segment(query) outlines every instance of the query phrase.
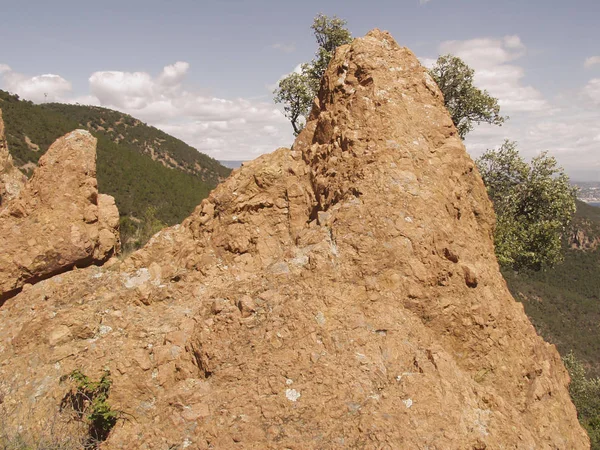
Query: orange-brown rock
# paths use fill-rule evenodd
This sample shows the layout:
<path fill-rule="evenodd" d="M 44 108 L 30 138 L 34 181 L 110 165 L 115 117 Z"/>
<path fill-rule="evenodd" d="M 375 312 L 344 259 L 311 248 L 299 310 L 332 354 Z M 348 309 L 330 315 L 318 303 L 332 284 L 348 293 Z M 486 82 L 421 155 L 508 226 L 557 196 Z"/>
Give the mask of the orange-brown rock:
<path fill-rule="evenodd" d="M 5 136 L 4 125 L 2 115 L 2 111 L 0 108 L 0 211 L 6 203 L 17 196 L 26 182 L 26 176 L 14 166 L 12 158 L 8 150 L 8 145 Z"/>
<path fill-rule="evenodd" d="M 0 376 L 8 427 L 26 426 L 32 435 L 51 419 L 64 421 L 58 407 L 66 389 L 58 379 L 76 368 L 96 379 L 106 366 L 114 378 L 109 400 L 113 407 L 126 413 L 102 448 L 207 448 L 582 449 L 590 447 L 567 392 L 568 377 L 555 348 L 541 339 L 507 289 L 497 266 L 492 242 L 493 212 L 483 184 L 454 127 L 436 85 L 409 49 L 399 47 L 389 34 L 376 30 L 337 51 L 325 75 L 310 120 L 291 150 L 281 149 L 243 166 L 213 192 L 185 222 L 156 234 L 146 247 L 121 263 L 75 271 L 36 284 L 5 303 L 0 310 Z"/>
<path fill-rule="evenodd" d="M 40 159 L 39 166 L 17 197 L 6 203 L 0 212 L 0 299 L 20 289 L 25 283 L 33 283 L 47 277 L 70 269 L 104 261 L 113 254 L 119 245 L 118 224 L 118 211 L 112 197 L 98 194 L 96 176 L 96 139 L 86 131 L 76 130 L 57 140 Z"/>

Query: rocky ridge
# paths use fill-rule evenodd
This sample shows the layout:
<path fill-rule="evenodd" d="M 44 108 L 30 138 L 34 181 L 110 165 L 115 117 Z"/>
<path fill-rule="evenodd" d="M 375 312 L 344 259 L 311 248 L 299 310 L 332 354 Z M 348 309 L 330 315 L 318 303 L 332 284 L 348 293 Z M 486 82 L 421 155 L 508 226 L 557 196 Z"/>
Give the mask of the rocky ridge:
<path fill-rule="evenodd" d="M 41 282 L 9 299 L 0 310 L 0 385 L 8 430 L 26 424 L 30 434 L 41 433 L 48 420 L 62 420 L 59 406 L 66 390 L 58 379 L 76 368 L 96 378 L 106 366 L 112 373 L 111 405 L 134 419 L 119 421 L 102 448 L 428 448 L 432 449 L 555 448 L 590 448 L 567 392 L 568 377 L 556 349 L 538 337 L 519 304 L 510 296 L 495 259 L 492 244 L 493 212 L 480 177 L 455 130 L 436 85 L 409 49 L 399 47 L 389 34 L 376 30 L 338 49 L 326 73 L 309 121 L 291 149 L 280 149 L 243 166 L 221 185 L 181 224 L 156 234 L 146 247 L 123 262 L 66 273 Z"/>
<path fill-rule="evenodd" d="M 118 251 L 119 241 L 119 216 L 113 197 L 98 193 L 95 175 L 96 149 L 96 139 L 85 130 L 77 130 L 56 141 L 41 159 L 30 180 L 23 186 L 15 197 L 3 204 L 0 214 L 0 299 L 12 295 L 27 283 L 32 283 L 72 268 L 103 262 Z"/>

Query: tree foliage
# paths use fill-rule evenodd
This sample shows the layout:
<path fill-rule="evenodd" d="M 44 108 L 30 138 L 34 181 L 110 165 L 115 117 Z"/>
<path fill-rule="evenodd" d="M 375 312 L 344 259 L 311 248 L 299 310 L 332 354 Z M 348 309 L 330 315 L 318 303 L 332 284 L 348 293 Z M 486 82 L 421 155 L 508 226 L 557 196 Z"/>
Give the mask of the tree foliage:
<path fill-rule="evenodd" d="M 445 104 L 462 140 L 473 128 L 473 124 L 482 122 L 497 125 L 501 125 L 508 117 L 501 116 L 497 99 L 489 95 L 487 91 L 483 91 L 474 86 L 473 82 L 474 76 L 474 70 L 458 57 L 449 54 L 438 57 L 435 66 L 428 72 L 436 82 L 444 97 Z"/>
<path fill-rule="evenodd" d="M 553 266 L 562 260 L 562 252 L 561 239 L 569 224 L 576 209 L 576 188 L 571 186 L 568 177 L 555 159 L 544 152 L 537 156 L 528 164 L 520 157 L 515 142 L 506 141 L 498 150 L 489 150 L 476 161 L 496 213 L 496 227 L 494 235 L 497 256 L 500 264 L 517 270 L 525 268 L 539 270 L 544 266 Z"/>
<path fill-rule="evenodd" d="M 600 450 L 600 378 L 587 378 L 585 368 L 572 352 L 562 359 L 568 371 L 571 378 L 571 382 L 569 386 L 569 391 L 573 402 L 577 409 L 579 421 L 588 433 L 591 443 L 591 450 Z"/>
<path fill-rule="evenodd" d="M 275 92 L 274 102 L 284 104 L 284 113 L 291 123 L 295 134 L 297 136 L 304 126 L 304 120 L 309 115 L 314 96 L 314 91 L 308 76 L 304 73 L 299 73 L 293 72 L 281 80 L 278 87 Z"/>
<path fill-rule="evenodd" d="M 311 27 L 318 45 L 315 57 L 311 62 L 302 64 L 300 73 L 294 72 L 281 79 L 274 93 L 274 102 L 283 104 L 286 117 L 291 121 L 295 136 L 301 131 L 310 112 L 313 100 L 318 93 L 320 81 L 337 47 L 352 42 L 351 34 L 346 27 L 346 21 L 335 16 L 331 18 L 320 13 L 315 18 Z"/>

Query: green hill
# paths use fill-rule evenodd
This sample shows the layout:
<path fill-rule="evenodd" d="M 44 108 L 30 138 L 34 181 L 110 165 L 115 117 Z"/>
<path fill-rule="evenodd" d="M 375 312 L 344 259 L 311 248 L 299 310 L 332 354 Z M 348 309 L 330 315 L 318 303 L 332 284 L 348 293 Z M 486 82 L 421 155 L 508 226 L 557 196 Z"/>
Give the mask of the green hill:
<path fill-rule="evenodd" d="M 525 311 L 540 335 L 547 341 L 556 345 L 571 376 L 570 393 L 578 412 L 579 421 L 586 429 L 590 437 L 592 450 L 600 450 L 600 365 L 600 209 L 578 201 L 576 214 L 571 227 L 564 240 L 564 262 L 554 268 L 536 272 L 526 272 L 502 271 L 514 298 L 523 303 Z"/>
<path fill-rule="evenodd" d="M 568 238 L 564 243 L 565 261 L 554 268 L 536 272 L 516 272 L 505 270 L 503 274 L 514 297 L 523 303 L 526 312 L 538 332 L 548 341 L 555 344 L 563 356 L 573 351 L 576 357 L 584 363 L 591 375 L 600 375 L 600 246 L 571 248 L 577 244 L 574 240 L 575 235 L 583 236 L 585 241 L 593 244 L 596 239 L 600 239 L 600 209 L 577 201 L 577 211 Z"/>
<path fill-rule="evenodd" d="M 112 195 L 115 199 L 121 215 L 122 239 L 128 248 L 139 247 L 155 231 L 161 227 L 181 222 L 231 170 L 179 140 L 126 114 L 104 108 L 88 106 L 56 104 L 37 105 L 0 90 L 0 107 L 3 113 L 9 149 L 17 166 L 29 176 L 41 156 L 57 138 L 77 128 L 86 128 L 98 138 L 97 159 L 97 178 L 100 192 Z"/>

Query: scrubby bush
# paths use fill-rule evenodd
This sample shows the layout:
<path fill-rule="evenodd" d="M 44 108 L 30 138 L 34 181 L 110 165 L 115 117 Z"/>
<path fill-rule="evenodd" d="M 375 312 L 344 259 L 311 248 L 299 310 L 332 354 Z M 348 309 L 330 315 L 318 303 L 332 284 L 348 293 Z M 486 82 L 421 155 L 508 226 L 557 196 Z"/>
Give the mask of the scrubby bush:
<path fill-rule="evenodd" d="M 581 424 L 587 431 L 591 441 L 591 450 L 600 450 L 600 378 L 588 378 L 583 364 L 571 352 L 562 359 L 570 375 L 571 379 L 569 390 L 572 400 L 577 409 L 579 420 Z"/>

